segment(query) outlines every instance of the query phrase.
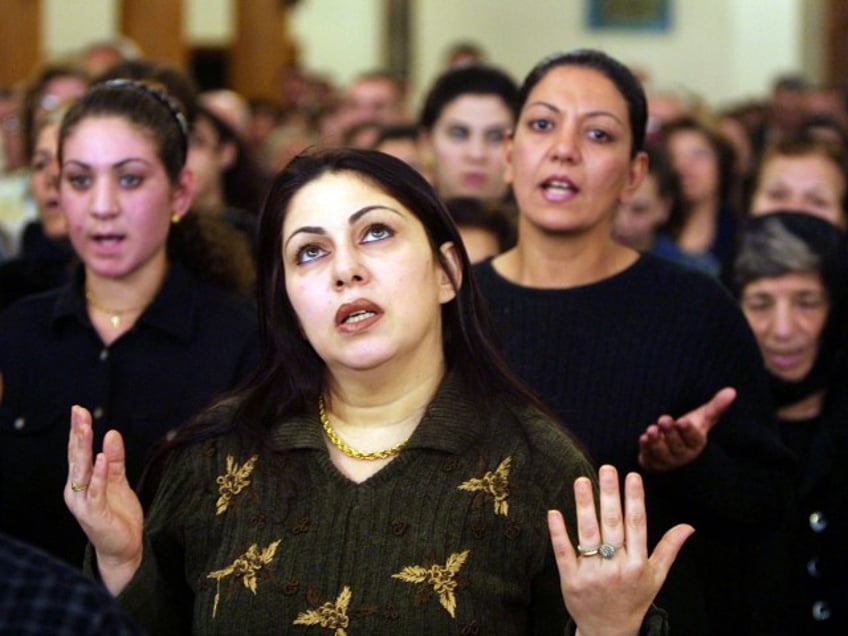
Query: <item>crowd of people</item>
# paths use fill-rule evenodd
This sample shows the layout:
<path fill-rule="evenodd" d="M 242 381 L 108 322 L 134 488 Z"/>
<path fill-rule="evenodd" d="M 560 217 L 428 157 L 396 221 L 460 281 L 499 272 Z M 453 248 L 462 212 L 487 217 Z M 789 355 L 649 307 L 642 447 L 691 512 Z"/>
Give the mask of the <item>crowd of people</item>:
<path fill-rule="evenodd" d="M 282 76 L 280 100 L 250 100 L 226 88 L 199 91 L 188 73 L 123 49 L 43 67 L 23 86 L 2 92 L 15 100 L 20 139 L 4 138 L 0 233 L 0 561 L 14 563 L 14 581 L 0 584 L 0 610 L 41 572 L 56 574 L 120 633 L 327 633 L 668 634 L 842 634 L 848 627 L 848 571 L 841 540 L 848 528 L 848 326 L 848 96 L 794 76 L 779 79 L 770 100 L 713 113 L 693 95 L 657 89 L 605 52 L 580 48 L 546 56 L 519 83 L 468 42 L 451 53 L 413 116 L 403 79 L 381 71 L 366 71 L 339 90 L 295 67 Z M 81 621 L 79 606 L 67 608 L 68 621 Z"/>

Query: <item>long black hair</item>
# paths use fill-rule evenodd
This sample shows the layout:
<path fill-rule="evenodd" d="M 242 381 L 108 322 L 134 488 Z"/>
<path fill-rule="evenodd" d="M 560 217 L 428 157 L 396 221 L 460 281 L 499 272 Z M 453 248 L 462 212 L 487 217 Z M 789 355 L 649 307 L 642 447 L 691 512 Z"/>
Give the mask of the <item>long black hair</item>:
<path fill-rule="evenodd" d="M 442 307 L 445 358 L 448 368 L 457 372 L 476 395 L 506 394 L 524 398 L 527 393 L 513 378 L 493 346 L 487 314 L 458 231 L 449 212 L 430 185 L 419 173 L 402 161 L 386 154 L 369 150 L 342 149 L 301 154 L 293 160 L 274 182 L 260 218 L 258 254 L 259 279 L 257 296 L 263 352 L 259 367 L 245 395 L 243 410 L 255 421 L 305 410 L 314 405 L 323 386 L 325 366 L 299 328 L 298 319 L 286 293 L 281 252 L 282 229 L 291 199 L 304 186 L 325 174 L 346 172 L 358 175 L 372 183 L 415 214 L 424 227 L 432 252 L 447 273 L 452 272 L 439 247 L 448 241 L 455 245 L 460 259 L 462 282 L 455 281 L 456 297 Z"/>
<path fill-rule="evenodd" d="M 297 316 L 287 294 L 282 249 L 282 229 L 292 198 L 306 185 L 326 174 L 350 173 L 368 181 L 413 212 L 424 227 L 433 254 L 448 275 L 453 272 L 440 248 L 446 241 L 454 244 L 460 261 L 461 281 L 454 281 L 456 296 L 442 306 L 443 344 L 447 370 L 457 374 L 484 411 L 502 399 L 525 404 L 529 403 L 546 412 L 529 390 L 509 371 L 495 347 L 488 316 L 458 231 L 449 212 L 430 185 L 417 171 L 399 159 L 378 151 L 345 148 L 304 153 L 295 157 L 275 179 L 263 207 L 259 224 L 257 302 L 262 348 L 261 358 L 255 372 L 235 394 L 218 405 L 230 410 L 225 417 L 209 418 L 200 417 L 180 430 L 164 451 L 229 432 L 236 432 L 253 445 L 267 448 L 268 427 L 284 418 L 313 410 L 324 387 L 326 367 L 301 330 Z"/>

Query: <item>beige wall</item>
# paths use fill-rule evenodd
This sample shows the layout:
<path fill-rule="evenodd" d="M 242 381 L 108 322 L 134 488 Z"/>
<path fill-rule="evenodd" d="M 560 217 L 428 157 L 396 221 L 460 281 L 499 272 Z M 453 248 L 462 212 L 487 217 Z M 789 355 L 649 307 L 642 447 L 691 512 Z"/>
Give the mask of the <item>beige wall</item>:
<path fill-rule="evenodd" d="M 43 7 L 42 49 L 48 58 L 72 54 L 90 42 L 112 37 L 118 27 L 117 0 L 41 0 Z"/>
<path fill-rule="evenodd" d="M 804 70 L 815 80 L 821 74 L 821 0 L 673 0 L 673 25 L 668 32 L 589 31 L 585 25 L 584 0 L 410 0 L 413 4 L 413 40 L 411 44 L 415 68 L 411 80 L 415 99 L 438 72 L 446 48 L 456 39 L 475 39 L 489 51 L 492 61 L 508 69 L 518 80 L 540 58 L 556 50 L 578 46 L 599 47 L 628 63 L 646 70 L 658 85 L 681 85 L 700 94 L 712 105 L 722 105 L 735 100 L 765 94 L 773 77 L 780 72 Z M 302 0 L 290 15 L 290 26 L 306 68 L 329 75 L 335 82 L 343 84 L 358 72 L 380 66 L 382 49 L 382 0 Z M 50 56 L 72 51 L 89 41 L 113 35 L 117 21 L 117 0 L 45 0 L 44 49 Z M 191 44 L 227 44 L 232 39 L 233 2 L 251 0 L 181 0 L 185 3 L 186 39 Z"/>
<path fill-rule="evenodd" d="M 682 85 L 698 93 L 713 105 L 765 93 L 775 73 L 801 69 L 802 51 L 800 17 L 803 4 L 817 4 L 820 0 L 672 0 L 673 13 L 671 30 L 663 32 L 591 31 L 585 25 L 583 0 L 462 0 L 423 0 L 417 3 L 417 31 L 420 35 L 416 44 L 419 65 L 416 86 L 426 84 L 438 70 L 444 50 L 454 40 L 469 36 L 487 47 L 493 61 L 505 67 L 519 79 L 540 58 L 557 50 L 575 47 L 594 47 L 603 49 L 621 60 L 644 69 L 657 84 Z"/>

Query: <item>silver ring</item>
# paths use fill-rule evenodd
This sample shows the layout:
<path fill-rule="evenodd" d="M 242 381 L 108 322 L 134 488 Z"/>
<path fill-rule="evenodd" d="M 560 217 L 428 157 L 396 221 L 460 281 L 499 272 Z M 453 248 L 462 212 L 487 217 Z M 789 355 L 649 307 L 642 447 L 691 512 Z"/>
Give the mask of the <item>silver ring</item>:
<path fill-rule="evenodd" d="M 577 552 L 579 557 L 599 556 L 603 559 L 607 560 L 612 559 L 615 555 L 617 550 L 624 546 L 623 545 L 617 547 L 608 543 L 604 543 L 597 546 L 591 547 L 585 547 L 581 545 L 577 545 Z"/>
<path fill-rule="evenodd" d="M 607 560 L 612 559 L 615 555 L 617 548 L 611 544 L 605 543 L 598 547 L 599 554 L 602 558 Z"/>
<path fill-rule="evenodd" d="M 86 492 L 89 486 L 88 484 L 79 484 L 71 479 L 70 485 L 72 492 Z"/>

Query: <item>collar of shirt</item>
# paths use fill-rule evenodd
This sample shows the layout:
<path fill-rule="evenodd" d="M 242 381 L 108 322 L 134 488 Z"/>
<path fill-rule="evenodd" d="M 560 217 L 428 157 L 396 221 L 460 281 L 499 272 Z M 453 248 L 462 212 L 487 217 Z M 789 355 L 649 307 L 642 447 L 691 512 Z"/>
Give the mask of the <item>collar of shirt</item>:
<path fill-rule="evenodd" d="M 460 454 L 476 441 L 484 431 L 487 424 L 479 406 L 475 404 L 457 374 L 449 372 L 443 380 L 435 396 L 403 450 L 428 449 L 454 454 Z M 308 449 L 327 450 L 316 405 L 310 413 L 289 418 L 273 427 L 271 433 L 272 445 L 281 450 Z"/>
<path fill-rule="evenodd" d="M 172 263 L 161 289 L 139 318 L 136 325 L 163 331 L 185 342 L 191 340 L 196 311 L 195 293 L 198 282 L 190 272 L 178 263 Z M 89 328 L 91 323 L 86 310 L 84 268 L 79 267 L 70 283 L 61 290 L 54 306 L 51 318 L 51 326 L 55 331 L 68 321 L 75 321 Z"/>

